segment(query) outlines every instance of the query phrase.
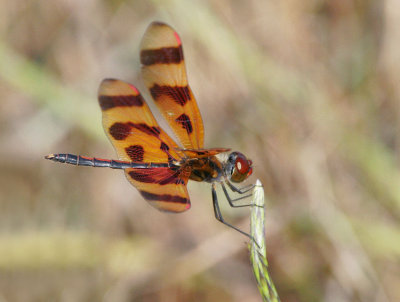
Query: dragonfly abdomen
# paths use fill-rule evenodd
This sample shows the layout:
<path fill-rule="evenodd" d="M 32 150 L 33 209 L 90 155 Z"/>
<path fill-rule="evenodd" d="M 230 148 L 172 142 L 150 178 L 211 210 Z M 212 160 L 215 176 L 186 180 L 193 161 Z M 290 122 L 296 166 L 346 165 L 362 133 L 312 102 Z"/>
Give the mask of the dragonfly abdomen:
<path fill-rule="evenodd" d="M 106 167 L 116 169 L 139 168 L 153 168 L 172 167 L 172 164 L 168 163 L 152 163 L 134 162 L 114 160 L 96 158 L 94 157 L 89 157 L 71 154 L 52 154 L 45 156 L 45 158 L 56 162 L 65 163 L 79 166 Z"/>

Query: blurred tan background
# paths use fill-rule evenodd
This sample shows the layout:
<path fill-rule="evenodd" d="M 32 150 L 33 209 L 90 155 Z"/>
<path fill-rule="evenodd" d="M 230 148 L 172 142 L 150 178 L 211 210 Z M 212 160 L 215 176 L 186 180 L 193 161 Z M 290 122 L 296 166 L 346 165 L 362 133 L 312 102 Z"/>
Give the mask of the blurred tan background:
<path fill-rule="evenodd" d="M 265 187 L 267 199 L 267 244 L 270 271 L 282 301 L 400 301 L 400 47 L 400 2 L 367 0 L 249 1 L 218 0 L 200 1 L 160 1 L 0 0 L 0 302 L 51 301 L 261 301 L 249 263 L 246 237 L 215 221 L 209 184 L 189 184 L 192 209 L 181 215 L 169 215 L 157 211 L 144 202 L 120 171 L 68 166 L 44 161 L 43 155 L 64 152 L 115 159 L 114 150 L 104 135 L 96 97 L 99 83 L 104 77 L 115 77 L 134 83 L 149 99 L 139 76 L 139 42 L 148 24 L 155 20 L 167 22 L 177 30 L 183 41 L 189 79 L 204 119 L 207 147 L 229 147 L 243 152 L 253 160 L 255 167 L 250 182 L 260 179 Z M 249 209 L 233 210 L 223 205 L 224 218 L 247 231 Z"/>

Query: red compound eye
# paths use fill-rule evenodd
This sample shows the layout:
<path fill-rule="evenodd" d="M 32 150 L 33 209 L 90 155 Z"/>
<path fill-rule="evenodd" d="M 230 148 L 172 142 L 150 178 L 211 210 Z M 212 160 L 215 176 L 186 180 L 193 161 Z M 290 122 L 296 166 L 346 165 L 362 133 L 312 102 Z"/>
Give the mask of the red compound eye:
<path fill-rule="evenodd" d="M 239 156 L 236 160 L 236 169 L 237 169 L 239 173 L 244 174 L 248 173 L 249 167 L 249 162 L 247 160 L 240 157 Z"/>
<path fill-rule="evenodd" d="M 226 170 L 227 174 L 231 181 L 238 183 L 244 181 L 248 176 L 252 174 L 252 161 L 247 159 L 246 156 L 239 152 L 232 152 L 229 157 L 227 164 Z M 234 162 L 234 167 L 233 165 Z"/>

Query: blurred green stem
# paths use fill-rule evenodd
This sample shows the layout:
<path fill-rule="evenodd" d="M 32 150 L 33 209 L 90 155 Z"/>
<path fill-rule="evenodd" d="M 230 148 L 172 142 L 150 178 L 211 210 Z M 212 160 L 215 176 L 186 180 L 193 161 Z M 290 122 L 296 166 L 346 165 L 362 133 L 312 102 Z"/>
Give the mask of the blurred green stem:
<path fill-rule="evenodd" d="M 280 301 L 278 294 L 272 280 L 269 275 L 268 270 L 268 262 L 266 256 L 265 229 L 265 210 L 264 191 L 261 182 L 257 180 L 253 193 L 251 216 L 251 236 L 255 239 L 251 242 L 249 247 L 250 251 L 250 257 L 258 287 L 264 301 Z"/>

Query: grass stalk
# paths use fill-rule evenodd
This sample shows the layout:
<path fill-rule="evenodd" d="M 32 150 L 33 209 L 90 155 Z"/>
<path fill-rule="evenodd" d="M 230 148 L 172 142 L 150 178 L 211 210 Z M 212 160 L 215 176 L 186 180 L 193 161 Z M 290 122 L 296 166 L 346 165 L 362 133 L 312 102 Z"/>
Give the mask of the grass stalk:
<path fill-rule="evenodd" d="M 252 203 L 251 218 L 250 225 L 251 223 L 251 235 L 253 239 L 249 245 L 250 254 L 250 258 L 257 283 L 258 288 L 263 299 L 263 301 L 274 302 L 280 301 L 279 297 L 273 282 L 268 272 L 268 263 L 266 255 L 265 228 L 265 200 L 263 187 L 260 181 L 257 180 L 253 193 Z"/>

